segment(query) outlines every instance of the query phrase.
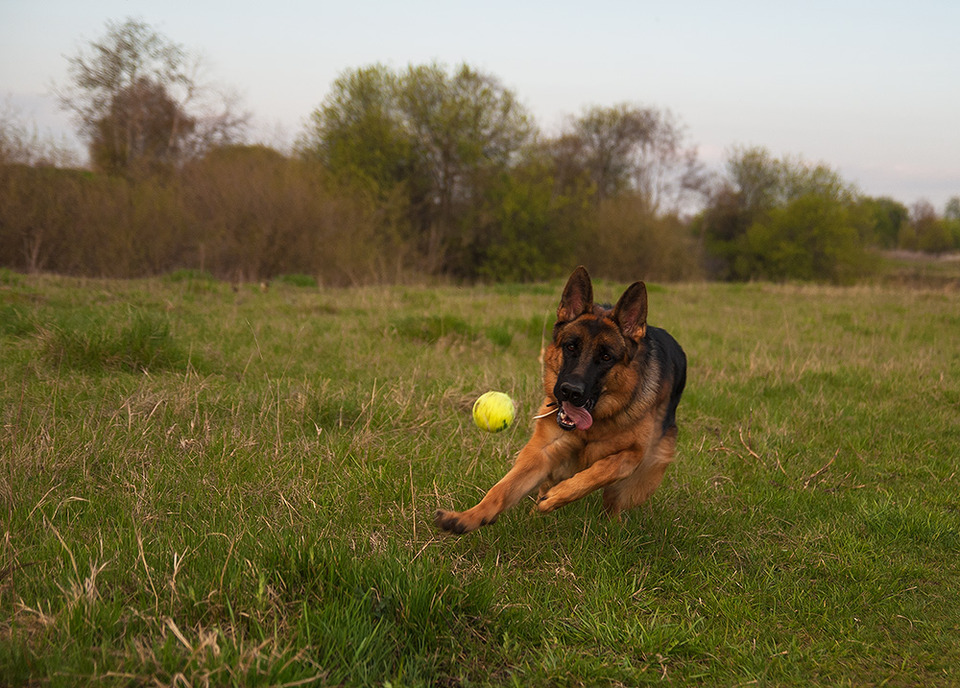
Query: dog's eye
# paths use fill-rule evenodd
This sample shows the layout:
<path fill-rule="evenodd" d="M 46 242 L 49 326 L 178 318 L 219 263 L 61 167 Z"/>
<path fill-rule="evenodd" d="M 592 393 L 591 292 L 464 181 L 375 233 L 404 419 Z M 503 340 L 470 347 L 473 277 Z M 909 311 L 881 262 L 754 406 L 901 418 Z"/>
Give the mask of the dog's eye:
<path fill-rule="evenodd" d="M 576 342 L 568 342 L 564 345 L 564 349 L 571 354 L 575 354 L 577 350 Z"/>
<path fill-rule="evenodd" d="M 603 352 L 600 356 L 600 360 L 603 362 L 609 362 L 612 360 L 612 356 L 607 352 Z"/>

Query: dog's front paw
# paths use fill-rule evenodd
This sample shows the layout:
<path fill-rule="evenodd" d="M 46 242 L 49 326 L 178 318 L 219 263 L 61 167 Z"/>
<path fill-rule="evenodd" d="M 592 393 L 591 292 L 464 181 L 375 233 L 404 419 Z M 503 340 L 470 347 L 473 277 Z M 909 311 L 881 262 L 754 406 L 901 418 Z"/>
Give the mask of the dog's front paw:
<path fill-rule="evenodd" d="M 461 513 L 441 510 L 436 510 L 434 522 L 439 529 L 456 534 L 462 534 L 469 531 L 467 525 L 461 517 Z"/>
<path fill-rule="evenodd" d="M 548 492 L 539 498 L 536 505 L 536 509 L 541 513 L 549 513 L 561 506 L 555 496 L 551 496 L 551 492 Z"/>
<path fill-rule="evenodd" d="M 497 519 L 497 515 L 489 516 L 480 516 L 472 509 L 465 512 L 458 512 L 439 510 L 436 511 L 434 520 L 437 527 L 445 531 L 456 534 L 464 534 L 475 530 L 479 527 L 495 523 Z"/>

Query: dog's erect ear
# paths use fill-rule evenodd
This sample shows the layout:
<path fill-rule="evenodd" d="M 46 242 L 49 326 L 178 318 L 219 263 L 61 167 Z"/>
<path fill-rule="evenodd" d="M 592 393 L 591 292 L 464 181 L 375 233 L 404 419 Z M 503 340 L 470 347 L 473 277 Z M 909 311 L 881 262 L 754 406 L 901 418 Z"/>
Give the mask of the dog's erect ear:
<path fill-rule="evenodd" d="M 644 282 L 640 281 L 634 283 L 623 293 L 614 310 L 614 319 L 624 335 L 637 342 L 644 337 L 646 329 L 647 309 L 647 294 Z"/>
<path fill-rule="evenodd" d="M 591 280 L 584 266 L 579 266 L 571 275 L 564 289 L 559 307 L 557 311 L 557 322 L 570 322 L 593 308 L 593 293 Z"/>

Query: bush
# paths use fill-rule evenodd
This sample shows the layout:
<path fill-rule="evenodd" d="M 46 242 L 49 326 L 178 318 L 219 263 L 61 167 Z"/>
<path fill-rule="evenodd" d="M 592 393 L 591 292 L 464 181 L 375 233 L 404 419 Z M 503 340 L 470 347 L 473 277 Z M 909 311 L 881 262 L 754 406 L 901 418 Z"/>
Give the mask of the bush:
<path fill-rule="evenodd" d="M 649 211 L 640 197 L 625 195 L 604 201 L 598 207 L 592 230 L 579 247 L 578 262 L 587 266 L 594 272 L 607 278 L 628 282 L 639 279 L 665 281 L 698 279 L 703 276 L 699 249 L 688 229 L 676 216 L 657 216 Z"/>
<path fill-rule="evenodd" d="M 734 262 L 734 275 L 744 279 L 756 277 L 778 281 L 787 280 L 829 281 L 836 283 L 849 283 L 867 272 L 871 264 L 869 255 L 860 241 L 858 230 L 849 205 L 815 194 L 808 194 L 794 200 L 784 207 L 774 209 L 764 218 L 752 224 L 740 242 L 741 249 Z"/>
<path fill-rule="evenodd" d="M 891 241 L 890 234 L 895 231 L 899 207 L 888 204 L 863 202 L 854 187 L 848 184 L 834 171 L 823 165 L 810 165 L 798 160 L 773 158 L 765 149 L 740 149 L 734 151 L 727 163 L 727 176 L 714 192 L 705 210 L 695 221 L 696 230 L 703 240 L 711 273 L 718 278 L 741 280 L 761 279 L 784 280 L 791 279 L 848 283 L 870 271 L 874 262 L 866 250 L 867 242 L 878 240 L 877 218 L 882 216 L 889 226 L 883 228 L 883 241 Z"/>

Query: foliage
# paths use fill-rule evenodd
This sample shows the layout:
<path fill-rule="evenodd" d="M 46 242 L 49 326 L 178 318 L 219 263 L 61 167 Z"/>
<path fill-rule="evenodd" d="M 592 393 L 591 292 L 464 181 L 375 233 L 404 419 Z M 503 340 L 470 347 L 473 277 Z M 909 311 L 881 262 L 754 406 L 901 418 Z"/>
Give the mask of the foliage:
<path fill-rule="evenodd" d="M 324 103 L 312 113 L 309 127 L 300 140 L 299 146 L 303 154 L 316 158 L 333 174 L 352 184 L 368 188 L 379 197 L 385 197 L 396 186 L 402 183 L 412 171 L 412 145 L 402 126 L 396 102 L 397 76 L 380 64 L 345 72 L 336 79 Z"/>
<path fill-rule="evenodd" d="M 786 206 L 775 208 L 762 220 L 751 225 L 743 239 L 734 266 L 735 273 L 740 276 L 773 280 L 825 280 L 839 284 L 851 283 L 858 277 L 866 273 L 869 259 L 861 244 L 856 220 L 851 217 L 856 208 L 816 194 L 806 194 L 793 199 Z"/>
<path fill-rule="evenodd" d="M 918 201 L 911 210 L 909 224 L 902 227 L 899 239 L 901 248 L 921 251 L 927 253 L 940 254 L 960 247 L 947 216 L 943 218 L 938 217 L 935 208 L 928 201 Z"/>
<path fill-rule="evenodd" d="M 234 280 L 258 280 L 284 273 L 323 274 L 328 281 L 339 282 L 368 279 L 388 240 L 377 236 L 371 210 L 359 196 L 342 192 L 329 182 L 323 169 L 313 163 L 287 158 L 263 146 L 236 146 L 216 150 L 184 169 L 182 196 L 187 212 L 206 231 L 195 246 L 202 266 L 212 266 L 219 275 L 225 272 Z"/>
<path fill-rule="evenodd" d="M 127 174 L 140 175 L 167 170 L 182 154 L 183 140 L 192 133 L 197 123 L 168 94 L 165 88 L 143 77 L 115 94 L 106 113 L 94 123 L 90 139 L 90 155 L 93 168 L 115 175 Z"/>
<path fill-rule="evenodd" d="M 187 164 L 173 177 L 134 180 L 70 170 L 0 165 L 0 262 L 22 270 L 119 277 L 161 274 L 180 269 L 205 271 L 233 281 L 258 280 L 289 272 L 321 276 L 328 283 L 371 282 L 387 274 L 386 260 L 397 253 L 396 244 L 375 217 L 376 209 L 361 195 L 331 183 L 321 168 L 262 147 L 225 147 Z"/>
<path fill-rule="evenodd" d="M 457 231 L 472 200 L 482 196 L 487 183 L 509 169 L 512 156 L 531 138 L 529 118 L 511 91 L 503 87 L 496 78 L 479 72 L 464 64 L 450 72 L 436 64 L 410 66 L 398 75 L 379 65 L 346 72 L 337 79 L 329 96 L 313 115 L 310 128 L 299 144 L 303 155 L 319 159 L 333 175 L 371 189 L 381 200 L 398 190 L 403 194 L 406 223 L 429 272 L 448 271 L 447 258 L 458 240 Z"/>
<path fill-rule="evenodd" d="M 557 193 L 550 161 L 529 153 L 528 162 L 498 175 L 487 184 L 483 195 L 461 221 L 459 241 L 452 254 L 452 272 L 464 276 L 475 275 L 490 281 L 523 282 L 560 274 L 578 259 L 578 234 L 584 230 L 585 203 L 584 198 Z"/>
<path fill-rule="evenodd" d="M 601 201 L 591 219 L 592 229 L 592 240 L 581 249 L 578 260 L 592 271 L 628 283 L 637 279 L 664 281 L 698 280 L 703 276 L 700 250 L 684 222 L 675 215 L 662 215 L 651 212 L 644 196 L 638 193 L 625 194 Z"/>
<path fill-rule="evenodd" d="M 697 161 L 695 148 L 683 149 L 683 128 L 670 112 L 623 103 L 609 107 L 591 107 L 569 124 L 566 132 L 561 135 L 557 153 L 567 158 L 563 165 L 568 171 L 581 170 L 594 186 L 596 202 L 601 202 L 628 192 L 634 198 L 643 200 L 649 213 L 676 213 L 683 209 L 690 194 L 700 191 L 704 181 L 702 169 Z"/>
<path fill-rule="evenodd" d="M 96 196 L 97 189 L 92 189 L 88 179 L 84 173 L 47 167 L 36 167 L 14 164 L 0 166 L 0 255 L 5 265 L 33 271 L 48 269 L 64 269 L 76 258 L 70 240 L 79 241 L 85 228 L 82 198 L 87 190 Z M 58 254 L 59 261 L 51 261 L 52 254 Z"/>
<path fill-rule="evenodd" d="M 960 249 L 960 196 L 954 196 L 949 199 L 946 205 L 943 216 L 943 221 L 946 225 L 951 236 L 954 248 Z"/>
<path fill-rule="evenodd" d="M 909 220 L 909 210 L 902 203 L 886 197 L 876 198 L 864 197 L 857 203 L 868 218 L 868 234 L 862 238 L 869 245 L 874 245 L 883 249 L 892 249 L 897 247 L 899 238 L 903 228 Z"/>
<path fill-rule="evenodd" d="M 866 273 L 870 264 L 862 236 L 870 231 L 870 217 L 866 209 L 858 206 L 858 194 L 836 172 L 823 165 L 812 166 L 798 160 L 775 159 L 763 148 L 735 149 L 728 158 L 726 176 L 720 181 L 697 224 L 712 262 L 711 270 L 718 277 L 737 280 L 762 279 L 787 279 L 820 280 L 847 283 Z"/>
<path fill-rule="evenodd" d="M 319 159 L 335 177 L 367 191 L 403 218 L 401 234 L 408 237 L 423 270 L 469 280 L 527 280 L 557 275 L 571 263 L 592 258 L 596 244 L 594 234 L 605 230 L 591 215 L 600 203 L 627 193 L 633 201 L 620 205 L 622 213 L 637 211 L 633 227 L 642 228 L 670 222 L 687 198 L 702 182 L 694 151 L 682 149 L 682 128 L 668 112 L 628 105 L 589 109 L 554 140 L 536 140 L 533 124 L 513 93 L 494 78 L 463 65 L 449 73 L 437 64 L 413 65 L 398 74 L 379 64 L 346 72 L 336 81 L 330 95 L 315 112 L 299 147 L 305 157 Z M 675 255 L 650 256 L 649 262 L 674 260 Z M 624 249 L 609 241 L 608 248 L 620 252 Z M 677 274 L 687 270 L 659 267 Z"/>

